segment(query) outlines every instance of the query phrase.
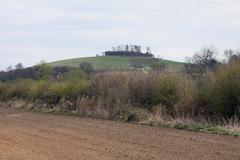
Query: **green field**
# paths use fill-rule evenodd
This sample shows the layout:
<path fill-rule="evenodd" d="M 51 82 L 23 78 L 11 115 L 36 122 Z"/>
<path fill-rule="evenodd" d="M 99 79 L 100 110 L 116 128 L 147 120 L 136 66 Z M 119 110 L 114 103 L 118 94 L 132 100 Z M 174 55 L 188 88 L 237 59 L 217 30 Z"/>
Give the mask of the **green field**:
<path fill-rule="evenodd" d="M 85 62 L 89 62 L 94 68 L 95 69 L 127 69 L 133 64 L 139 64 L 144 67 L 149 67 L 154 63 L 158 63 L 165 64 L 168 66 L 175 67 L 180 65 L 183 63 L 174 61 L 159 59 L 154 58 L 138 57 L 130 57 L 110 56 L 99 56 L 97 57 L 93 57 L 79 58 L 63 60 L 50 63 L 50 65 L 54 67 L 57 66 L 64 66 L 75 67 L 79 67 L 80 63 Z"/>

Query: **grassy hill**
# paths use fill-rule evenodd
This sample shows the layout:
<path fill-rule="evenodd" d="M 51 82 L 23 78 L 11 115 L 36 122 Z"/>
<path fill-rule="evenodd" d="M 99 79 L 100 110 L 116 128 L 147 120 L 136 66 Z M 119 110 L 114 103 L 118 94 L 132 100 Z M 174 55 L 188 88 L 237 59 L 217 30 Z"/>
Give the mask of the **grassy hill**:
<path fill-rule="evenodd" d="M 133 64 L 142 64 L 140 65 L 144 67 L 148 67 L 150 66 L 154 63 L 158 63 L 165 64 L 168 66 L 170 66 L 175 67 L 180 65 L 183 63 L 174 61 L 159 59 L 155 58 L 137 57 L 130 57 L 110 56 L 99 56 L 97 57 L 93 57 L 79 58 L 63 60 L 50 63 L 51 66 L 64 66 L 75 67 L 79 67 L 80 63 L 85 62 L 89 62 L 94 68 L 95 69 L 108 69 L 106 68 L 113 69 L 127 69 Z"/>

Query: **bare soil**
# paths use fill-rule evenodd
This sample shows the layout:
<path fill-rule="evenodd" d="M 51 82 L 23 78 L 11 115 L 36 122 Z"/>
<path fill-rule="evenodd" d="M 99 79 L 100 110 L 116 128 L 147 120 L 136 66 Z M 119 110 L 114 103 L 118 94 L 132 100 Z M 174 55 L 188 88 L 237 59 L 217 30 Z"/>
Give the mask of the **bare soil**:
<path fill-rule="evenodd" d="M 26 112 L 21 110 L 8 109 L 0 107 L 0 160 L 119 160 L 154 160 L 158 159 L 165 160 L 186 160 L 190 159 L 195 160 L 240 160 L 240 138 L 236 138 L 228 136 L 216 135 L 170 129 L 160 128 L 130 124 L 105 120 L 55 115 L 50 114 Z"/>

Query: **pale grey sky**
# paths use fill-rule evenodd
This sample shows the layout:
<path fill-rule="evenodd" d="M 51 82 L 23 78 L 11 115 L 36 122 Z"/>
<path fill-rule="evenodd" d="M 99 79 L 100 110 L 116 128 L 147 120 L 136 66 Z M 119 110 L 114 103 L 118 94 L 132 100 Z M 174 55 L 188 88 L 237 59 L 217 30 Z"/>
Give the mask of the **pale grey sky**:
<path fill-rule="evenodd" d="M 146 46 L 150 46 L 154 54 L 168 59 L 182 61 L 199 49 L 204 45 L 213 44 L 221 51 L 227 48 L 240 48 L 240 0 L 137 0 L 67 0 L 0 0 L 0 69 L 4 69 L 8 66 L 21 62 L 26 66 L 33 65 L 42 60 L 46 60 L 48 62 L 62 59 L 78 57 L 94 56 L 117 45 L 129 43 Z"/>

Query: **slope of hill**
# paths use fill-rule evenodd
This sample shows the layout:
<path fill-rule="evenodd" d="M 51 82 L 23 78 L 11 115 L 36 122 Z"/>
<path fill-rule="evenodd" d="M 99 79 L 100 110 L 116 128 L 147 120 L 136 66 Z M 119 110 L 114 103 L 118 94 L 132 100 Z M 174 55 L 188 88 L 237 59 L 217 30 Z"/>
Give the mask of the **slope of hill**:
<path fill-rule="evenodd" d="M 79 58 L 63 60 L 50 63 L 51 66 L 64 66 L 75 67 L 79 67 L 80 63 L 84 62 L 88 62 L 96 69 L 126 69 L 130 67 L 131 65 L 135 64 L 139 64 L 144 67 L 148 67 L 152 65 L 154 63 L 158 63 L 165 64 L 168 66 L 178 66 L 183 64 L 184 63 L 173 61 L 160 59 L 143 57 L 130 57 L 110 56 L 99 56 L 97 57 L 93 57 Z"/>

